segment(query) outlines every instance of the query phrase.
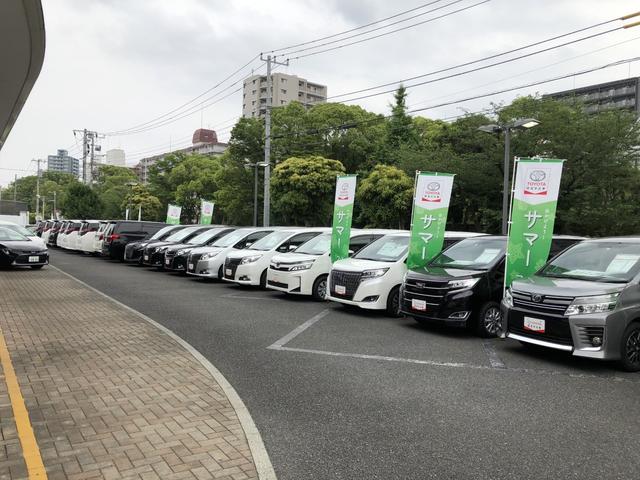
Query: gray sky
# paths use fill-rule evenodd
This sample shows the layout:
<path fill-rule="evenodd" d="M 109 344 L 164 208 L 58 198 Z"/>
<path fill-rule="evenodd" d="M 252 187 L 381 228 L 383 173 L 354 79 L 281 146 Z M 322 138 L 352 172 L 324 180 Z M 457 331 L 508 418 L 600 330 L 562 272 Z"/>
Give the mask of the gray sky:
<path fill-rule="evenodd" d="M 0 155 L 0 186 L 11 182 L 15 173 L 22 177 L 35 168 L 31 158 L 43 158 L 63 147 L 81 155 L 71 130 L 85 128 L 103 132 L 121 130 L 148 121 L 166 113 L 199 95 L 262 51 L 275 49 L 343 31 L 424 4 L 426 0 L 383 1 L 327 0 L 321 2 L 306 0 L 230 0 L 43 0 L 48 45 L 42 72 Z M 290 62 L 283 70 L 329 86 L 329 96 L 406 78 L 475 59 L 637 11 L 639 2 L 630 0 L 493 0 L 460 13 L 364 43 Z M 640 50 L 640 25 L 484 71 L 409 89 L 409 107 L 425 107 L 574 72 L 636 56 Z M 242 93 L 237 93 L 178 121 L 137 135 L 109 136 L 102 140 L 103 151 L 116 147 L 124 148 L 130 165 L 141 157 L 189 144 L 192 131 L 202 126 L 217 129 L 221 140 L 228 139 L 230 127 L 241 113 Z M 507 102 L 522 94 L 556 91 L 640 74 L 640 61 L 515 92 L 424 111 L 422 115 L 440 119 L 486 108 L 493 102 Z M 388 113 L 389 94 L 353 102 L 375 112 Z M 452 6 L 396 26 L 404 26 L 481 1 L 461 0 Z M 621 26 L 624 22 L 614 22 L 599 30 Z M 414 14 L 454 1 L 446 0 Z M 238 85 L 220 94 L 214 101 L 232 92 Z M 225 88 L 230 82 L 208 96 Z"/>

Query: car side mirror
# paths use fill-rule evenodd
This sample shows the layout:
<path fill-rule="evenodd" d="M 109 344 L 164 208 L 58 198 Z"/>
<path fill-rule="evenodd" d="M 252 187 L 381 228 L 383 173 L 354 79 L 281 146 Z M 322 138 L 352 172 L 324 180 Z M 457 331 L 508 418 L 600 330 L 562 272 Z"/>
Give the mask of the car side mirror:
<path fill-rule="evenodd" d="M 353 250 L 349 249 L 348 254 L 350 256 L 351 256 L 356 252 Z"/>
<path fill-rule="evenodd" d="M 298 247 L 295 245 L 289 245 L 287 250 L 290 252 L 295 251 Z"/>
<path fill-rule="evenodd" d="M 246 242 L 245 244 L 245 248 L 249 248 L 253 243 L 254 242 Z"/>

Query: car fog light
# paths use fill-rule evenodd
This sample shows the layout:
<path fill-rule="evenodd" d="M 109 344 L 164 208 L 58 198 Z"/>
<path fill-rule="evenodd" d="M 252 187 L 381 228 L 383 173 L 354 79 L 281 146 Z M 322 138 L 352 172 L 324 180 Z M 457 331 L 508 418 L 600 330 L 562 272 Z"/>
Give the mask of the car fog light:
<path fill-rule="evenodd" d="M 466 311 L 459 311 L 461 312 L 456 312 L 452 313 L 449 317 L 451 319 L 466 319 L 468 316 L 470 312 Z"/>
<path fill-rule="evenodd" d="M 600 347 L 602 344 L 602 338 L 597 336 L 594 336 L 591 341 L 592 345 L 595 347 Z"/>
<path fill-rule="evenodd" d="M 361 301 L 366 302 L 374 302 L 378 300 L 379 298 L 379 296 L 370 296 L 366 297 Z"/>

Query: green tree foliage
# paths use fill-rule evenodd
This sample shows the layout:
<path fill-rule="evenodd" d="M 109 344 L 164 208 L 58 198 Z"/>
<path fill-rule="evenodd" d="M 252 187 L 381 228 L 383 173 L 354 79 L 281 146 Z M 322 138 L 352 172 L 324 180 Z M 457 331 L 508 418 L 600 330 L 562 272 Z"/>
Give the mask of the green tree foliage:
<path fill-rule="evenodd" d="M 62 208 L 62 213 L 66 218 L 77 219 L 100 219 L 103 205 L 97 192 L 91 188 L 78 182 L 68 187 L 66 194 L 66 199 Z"/>
<path fill-rule="evenodd" d="M 303 158 L 292 157 L 276 166 L 274 170 L 271 185 L 273 200 L 272 206 L 274 218 L 278 223 L 286 225 L 294 225 L 315 226 L 330 225 L 333 206 L 333 193 L 335 189 L 336 176 L 344 173 L 345 169 L 341 162 L 319 156 L 311 156 Z"/>
<path fill-rule="evenodd" d="M 103 209 L 101 218 L 112 219 L 124 218 L 125 211 L 122 207 L 122 199 L 130 193 L 131 185 L 138 182 L 138 178 L 129 168 L 109 165 L 100 165 L 95 181 L 94 189 L 99 196 L 103 204 Z"/>
<path fill-rule="evenodd" d="M 160 201 L 156 196 L 152 195 L 147 187 L 140 184 L 132 186 L 125 196 L 120 206 L 121 211 L 125 211 L 128 207 L 131 212 L 131 218 L 137 218 L 138 209 L 141 207 L 142 219 L 145 220 L 157 221 L 164 220 L 164 215 L 165 211 Z"/>
<path fill-rule="evenodd" d="M 410 217 L 414 180 L 397 167 L 386 165 L 377 165 L 371 172 L 360 184 L 356 192 L 356 208 L 359 213 L 358 223 L 364 226 L 382 228 L 407 228 L 410 222 Z"/>

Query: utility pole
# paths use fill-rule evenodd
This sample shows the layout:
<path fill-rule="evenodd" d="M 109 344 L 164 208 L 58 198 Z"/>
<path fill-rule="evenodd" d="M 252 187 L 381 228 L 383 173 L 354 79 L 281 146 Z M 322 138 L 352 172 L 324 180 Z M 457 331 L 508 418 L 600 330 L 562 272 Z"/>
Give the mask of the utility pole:
<path fill-rule="evenodd" d="M 51 219 L 56 220 L 57 220 L 57 207 L 56 203 L 57 197 L 57 191 L 54 191 L 53 194 L 53 217 L 55 217 Z"/>
<path fill-rule="evenodd" d="M 105 137 L 97 132 L 88 130 L 86 128 L 81 130 L 74 130 L 74 136 L 78 134 L 82 134 L 83 153 L 82 160 L 82 182 L 90 186 L 93 184 L 93 180 L 95 157 L 95 151 L 100 149 L 100 145 L 96 146 L 96 140 Z"/>
<path fill-rule="evenodd" d="M 17 200 L 17 182 L 18 178 L 17 174 L 15 174 L 14 179 L 14 190 L 13 201 L 16 202 Z"/>
<path fill-rule="evenodd" d="M 39 216 L 40 192 L 40 163 L 44 160 L 40 159 L 35 159 L 31 161 L 33 161 L 37 162 L 37 171 L 36 190 L 37 188 L 36 195 L 36 221 Z"/>
<path fill-rule="evenodd" d="M 270 170 L 271 136 L 271 113 L 273 94 L 273 84 L 271 70 L 272 64 L 287 66 L 290 64 L 288 59 L 284 62 L 279 62 L 269 54 L 265 59 L 261 53 L 260 59 L 266 62 L 267 66 L 267 87 L 265 119 L 265 136 L 264 159 L 265 166 L 264 183 L 264 196 L 263 225 L 267 228 L 270 224 Z"/>

